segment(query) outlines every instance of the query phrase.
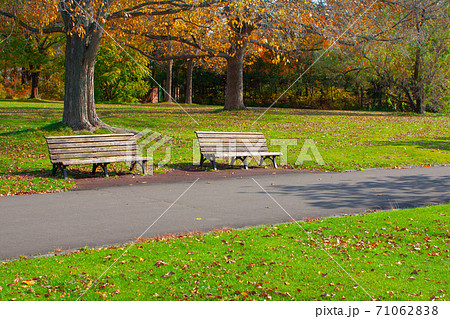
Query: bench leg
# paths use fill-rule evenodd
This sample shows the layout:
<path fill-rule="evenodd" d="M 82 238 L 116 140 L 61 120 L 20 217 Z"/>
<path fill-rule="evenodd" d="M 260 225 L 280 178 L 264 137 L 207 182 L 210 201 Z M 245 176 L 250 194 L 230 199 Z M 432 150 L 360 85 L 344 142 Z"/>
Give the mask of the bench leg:
<path fill-rule="evenodd" d="M 52 171 L 52 175 L 55 176 L 56 176 L 57 170 L 60 169 L 65 179 L 67 179 L 68 178 L 67 173 L 67 166 L 59 163 L 60 164 L 53 164 Z"/>
<path fill-rule="evenodd" d="M 275 169 L 276 167 L 277 169 L 276 156 L 273 156 L 271 159 L 273 163 Z"/>
<path fill-rule="evenodd" d="M 66 165 L 58 164 L 58 165 L 61 170 L 64 177 L 64 179 L 67 179 L 68 178 L 67 173 L 67 167 Z"/>
<path fill-rule="evenodd" d="M 130 166 L 130 170 L 131 172 L 134 168 L 136 164 L 136 161 L 132 161 Z"/>
<path fill-rule="evenodd" d="M 264 160 L 267 158 L 265 156 L 261 156 L 260 161 L 260 166 L 262 166 L 264 162 Z"/>
<path fill-rule="evenodd" d="M 145 161 L 140 161 L 138 162 L 142 169 L 142 173 L 143 175 L 147 175 L 146 168 L 147 161 L 143 160 Z"/>
<path fill-rule="evenodd" d="M 233 166 L 234 165 L 236 161 L 236 157 L 231 157 L 231 161 L 230 165 Z"/>
<path fill-rule="evenodd" d="M 270 159 L 272 161 L 274 168 L 277 168 L 276 157 L 277 156 L 263 156 L 265 157 L 261 157 L 260 164 L 261 166 L 264 163 L 265 159 Z"/>
<path fill-rule="evenodd" d="M 93 164 L 92 172 L 93 176 L 95 174 L 97 169 L 99 165 L 100 164 Z"/>
<path fill-rule="evenodd" d="M 206 159 L 203 155 L 204 154 L 201 154 L 200 165 L 201 169 L 202 168 L 204 163 Z"/>
<path fill-rule="evenodd" d="M 109 177 L 109 175 L 107 169 L 107 163 L 104 163 L 100 164 L 104 172 L 105 177 Z"/>
<path fill-rule="evenodd" d="M 215 156 L 209 157 L 208 158 L 204 156 L 202 155 L 204 154 L 201 154 L 200 165 L 200 167 L 203 167 L 204 162 L 207 160 L 209 160 L 212 164 L 214 170 L 217 170 L 216 165 L 216 160 Z"/>
<path fill-rule="evenodd" d="M 245 169 L 248 169 L 248 164 L 247 157 L 236 157 L 236 159 L 238 159 L 242 161 L 244 165 Z"/>

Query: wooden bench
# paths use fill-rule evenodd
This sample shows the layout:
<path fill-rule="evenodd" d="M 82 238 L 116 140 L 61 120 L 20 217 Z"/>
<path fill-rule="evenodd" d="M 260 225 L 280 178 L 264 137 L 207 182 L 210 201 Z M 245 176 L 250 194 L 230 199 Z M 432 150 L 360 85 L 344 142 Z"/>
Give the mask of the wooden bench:
<path fill-rule="evenodd" d="M 93 165 L 92 173 L 94 174 L 99 166 L 103 169 L 105 176 L 108 177 L 107 165 L 111 163 L 120 162 L 131 162 L 130 170 L 133 170 L 137 163 L 141 166 L 143 174 L 146 175 L 146 163 L 150 158 L 138 156 L 139 150 L 135 135 L 131 133 L 128 134 L 114 134 L 92 135 L 64 136 L 58 136 L 46 137 L 51 162 L 53 165 L 52 173 L 54 176 L 59 168 L 62 172 L 65 178 L 67 178 L 67 172 L 66 168 L 70 165 Z"/>
<path fill-rule="evenodd" d="M 196 131 L 201 154 L 200 165 L 202 167 L 206 159 L 212 163 L 214 170 L 216 170 L 216 159 L 221 158 L 231 158 L 231 165 L 233 165 L 237 159 L 242 161 L 246 169 L 248 169 L 247 157 L 260 158 L 260 165 L 262 165 L 265 159 L 271 159 L 275 168 L 277 168 L 276 157 L 283 154 L 279 152 L 268 152 L 267 143 L 263 133 L 251 132 L 214 132 Z"/>

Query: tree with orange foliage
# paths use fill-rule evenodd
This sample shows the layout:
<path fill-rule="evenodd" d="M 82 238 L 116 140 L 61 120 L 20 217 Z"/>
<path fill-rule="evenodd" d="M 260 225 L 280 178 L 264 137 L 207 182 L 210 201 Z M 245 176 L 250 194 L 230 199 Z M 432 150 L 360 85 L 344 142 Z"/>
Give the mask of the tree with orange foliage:
<path fill-rule="evenodd" d="M 160 60 L 203 58 L 213 67 L 217 67 L 216 59 L 221 59 L 226 62 L 227 76 L 225 101 L 224 110 L 244 109 L 243 88 L 243 69 L 246 56 L 259 55 L 263 52 L 269 50 L 276 52 L 275 57 L 279 62 L 284 58 L 281 54 L 298 52 L 314 49 L 320 46 L 322 40 L 317 29 L 319 24 L 314 17 L 317 12 L 315 3 L 306 1 L 275 1 L 253 0 L 251 1 L 229 1 L 219 2 L 201 10 L 190 12 L 182 12 L 169 18 L 163 17 L 155 17 L 151 19 L 143 18 L 140 23 L 141 29 L 134 26 L 124 25 L 120 27 L 125 34 L 134 36 L 133 41 L 134 45 L 127 44 L 150 58 L 155 59 L 146 43 L 156 41 L 165 41 L 173 44 L 163 57 L 159 57 Z M 304 17 L 309 16 L 310 22 Z M 165 27 L 170 24 L 170 28 Z"/>
<path fill-rule="evenodd" d="M 110 21 L 119 20 L 128 23 L 140 17 L 167 16 L 208 6 L 220 0 L 174 0 L 156 1 L 134 0 L 40 0 L 0 2 L 0 16 L 8 19 L 8 23 L 38 34 L 62 33 L 66 34 L 65 69 L 65 89 L 63 123 L 68 125 L 75 130 L 88 130 L 92 131 L 99 128 L 105 128 L 114 131 L 121 131 L 102 122 L 97 115 L 95 107 L 93 81 L 95 61 L 104 32 L 104 28 Z"/>

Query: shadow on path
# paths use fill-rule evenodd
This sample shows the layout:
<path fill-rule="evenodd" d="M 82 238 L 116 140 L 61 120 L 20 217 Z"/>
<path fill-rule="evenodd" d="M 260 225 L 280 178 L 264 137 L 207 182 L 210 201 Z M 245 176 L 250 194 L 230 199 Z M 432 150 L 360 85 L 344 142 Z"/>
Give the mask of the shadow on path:
<path fill-rule="evenodd" d="M 433 204 L 440 204 L 450 202 L 450 179 L 448 176 L 436 177 L 418 175 L 416 176 L 390 176 L 375 178 L 369 181 L 353 181 L 349 175 L 349 181 L 342 181 L 338 183 L 325 182 L 312 185 L 274 185 L 269 187 L 267 191 L 276 198 L 279 198 L 295 196 L 306 202 L 311 206 L 323 209 L 333 209 L 359 207 L 363 206 L 369 209 L 392 209 L 407 208 Z"/>

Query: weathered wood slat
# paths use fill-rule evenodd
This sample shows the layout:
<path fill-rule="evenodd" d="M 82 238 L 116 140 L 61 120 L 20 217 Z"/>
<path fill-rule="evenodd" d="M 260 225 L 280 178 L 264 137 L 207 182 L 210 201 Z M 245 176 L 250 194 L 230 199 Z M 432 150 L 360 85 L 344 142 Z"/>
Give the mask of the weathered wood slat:
<path fill-rule="evenodd" d="M 84 159 L 80 159 L 58 160 L 53 162 L 56 163 L 60 163 L 64 165 L 83 165 L 96 164 L 107 163 L 126 162 L 130 162 L 130 157 L 104 157 L 106 158 Z M 140 161 L 144 160 L 148 161 L 152 159 L 148 157 L 136 157 L 131 160 L 134 161 Z"/>
<path fill-rule="evenodd" d="M 137 154 L 138 149 L 137 146 L 132 147 L 114 146 L 112 147 L 96 147 L 76 148 L 54 149 L 51 150 L 51 154 L 55 155 L 58 154 L 65 154 L 84 153 L 93 153 L 97 152 L 116 151 L 129 151 L 133 152 Z"/>
<path fill-rule="evenodd" d="M 237 144 L 233 143 L 200 143 L 199 145 L 202 147 L 211 147 L 216 148 L 220 147 L 225 148 L 239 147 L 244 148 L 257 148 L 266 147 L 268 146 L 264 143 L 241 143 Z"/>
<path fill-rule="evenodd" d="M 77 136 L 71 137 L 67 137 L 63 138 L 63 137 L 56 139 L 49 137 L 46 138 L 48 144 L 59 144 L 66 143 L 79 142 L 77 143 L 84 142 L 94 142 L 115 141 L 127 141 L 135 139 L 133 135 L 121 136 L 110 136 L 102 137 L 98 135 L 91 135 L 93 136 L 83 137 L 75 137 Z"/>
<path fill-rule="evenodd" d="M 112 137 L 131 136 L 131 137 L 136 136 L 132 133 L 119 133 L 117 134 L 100 134 L 94 135 L 96 134 L 90 135 L 83 135 L 63 136 L 49 136 L 45 138 L 55 140 L 60 139 L 65 139 L 69 138 L 71 139 L 91 137 Z"/>
<path fill-rule="evenodd" d="M 253 152 L 255 153 L 249 152 L 232 152 L 230 153 L 204 153 L 202 154 L 206 156 L 225 157 L 252 157 L 271 156 L 279 156 L 283 154 L 279 152 Z"/>
<path fill-rule="evenodd" d="M 243 136 L 238 134 L 222 135 L 224 134 L 217 134 L 205 135 L 199 134 L 196 136 L 200 139 L 210 138 L 212 139 L 214 138 L 221 139 L 225 138 L 230 139 L 261 139 L 262 137 L 261 135 L 257 134 Z"/>
<path fill-rule="evenodd" d="M 200 131 L 196 131 L 196 134 L 201 135 L 237 135 L 241 136 L 252 135 L 265 135 L 261 132 L 226 132 L 214 131 L 210 132 Z"/>
<path fill-rule="evenodd" d="M 117 151 L 113 152 L 101 152 L 87 153 L 65 154 L 51 154 L 51 160 L 66 159 L 89 158 L 111 157 L 121 156 L 125 156 L 134 157 L 137 155 L 135 152 Z"/>
<path fill-rule="evenodd" d="M 120 146 L 126 147 L 127 146 L 133 146 L 137 145 L 136 141 L 134 140 L 130 140 L 132 141 L 116 141 L 94 142 L 69 143 L 53 144 L 48 144 L 49 149 L 63 149 L 80 148 L 99 147 Z"/>
<path fill-rule="evenodd" d="M 246 135 L 253 135 L 257 134 L 259 135 L 263 135 L 263 133 L 261 132 L 229 132 L 211 131 L 196 131 L 195 133 L 198 135 L 204 134 L 217 135 L 237 135 L 241 136 Z"/>
<path fill-rule="evenodd" d="M 266 140 L 264 139 L 244 139 L 238 138 L 240 139 L 226 138 L 199 138 L 198 141 L 202 144 L 209 144 L 207 143 L 213 144 L 222 143 L 226 143 L 233 144 L 231 143 L 238 144 L 266 144 Z"/>
<path fill-rule="evenodd" d="M 206 148 L 201 148 L 201 152 L 204 153 L 210 153 L 221 152 L 219 153 L 228 152 L 266 152 L 268 151 L 267 147 L 265 148 L 248 148 L 242 147 L 238 148 L 234 148 L 216 147 L 218 148 L 212 147 L 204 147 Z"/>
<path fill-rule="evenodd" d="M 210 146 L 214 146 L 233 147 L 233 146 L 240 147 L 255 147 L 266 146 L 268 145 L 264 142 L 250 143 L 251 142 L 240 143 L 242 142 L 237 143 L 233 141 L 223 141 L 216 143 L 212 143 L 208 141 L 209 142 L 203 142 L 199 143 L 200 145 L 208 147 Z"/>

